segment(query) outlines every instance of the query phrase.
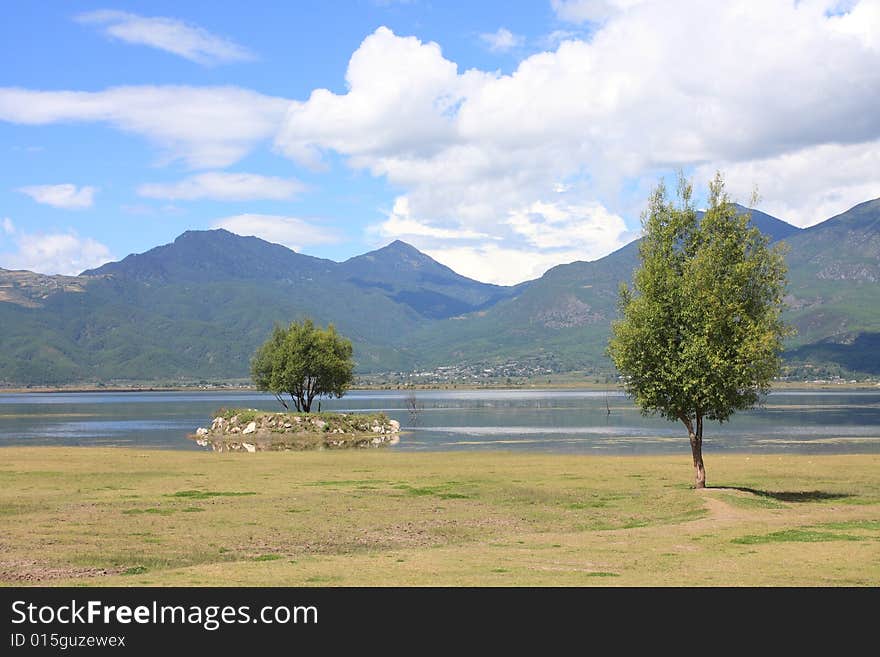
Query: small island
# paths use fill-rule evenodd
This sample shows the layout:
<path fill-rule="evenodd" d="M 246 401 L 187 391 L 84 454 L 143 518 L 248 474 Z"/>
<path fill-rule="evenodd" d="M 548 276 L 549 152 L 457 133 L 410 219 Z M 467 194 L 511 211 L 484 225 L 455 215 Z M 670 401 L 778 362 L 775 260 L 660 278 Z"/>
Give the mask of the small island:
<path fill-rule="evenodd" d="M 313 401 L 322 397 L 342 397 L 352 383 L 354 366 L 351 341 L 337 334 L 331 323 L 325 330 L 315 326 L 311 319 L 292 323 L 287 327 L 276 326 L 267 340 L 257 351 L 252 361 L 252 377 L 259 390 L 271 392 L 284 408 L 284 412 L 271 412 L 254 409 L 220 409 L 209 428 L 201 427 L 188 437 L 218 452 L 297 451 L 301 450 L 375 447 L 396 443 L 399 439 L 400 424 L 383 413 L 320 413 L 320 400 L 317 413 L 312 412 Z M 287 398 L 296 411 L 290 410 Z"/>
<path fill-rule="evenodd" d="M 396 443 L 399 439 L 400 424 L 383 413 L 364 414 L 360 413 L 291 413 L 260 411 L 256 409 L 225 409 L 218 412 L 209 428 L 201 427 L 188 437 L 201 446 L 209 446 L 217 452 L 299 451 L 303 450 L 377 447 Z"/>

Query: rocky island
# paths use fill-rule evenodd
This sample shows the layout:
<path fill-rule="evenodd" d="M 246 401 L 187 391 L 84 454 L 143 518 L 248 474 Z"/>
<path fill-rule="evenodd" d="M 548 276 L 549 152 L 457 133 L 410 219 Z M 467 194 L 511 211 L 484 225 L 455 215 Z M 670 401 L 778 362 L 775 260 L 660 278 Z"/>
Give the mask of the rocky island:
<path fill-rule="evenodd" d="M 377 447 L 399 442 L 400 423 L 387 417 L 384 413 L 366 414 L 342 413 L 289 413 L 260 411 L 256 409 L 220 410 L 213 420 L 210 428 L 201 427 L 188 437 L 202 446 L 209 446 L 216 452 L 239 451 L 253 452 L 262 451 L 293 451 L 319 449 L 361 448 Z"/>

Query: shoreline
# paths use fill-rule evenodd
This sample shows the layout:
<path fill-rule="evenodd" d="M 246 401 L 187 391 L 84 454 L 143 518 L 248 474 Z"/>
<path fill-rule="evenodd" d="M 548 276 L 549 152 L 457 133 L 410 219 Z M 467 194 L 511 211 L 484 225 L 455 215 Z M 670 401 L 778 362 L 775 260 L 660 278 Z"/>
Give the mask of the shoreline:
<path fill-rule="evenodd" d="M 525 451 L 510 449 L 495 449 L 483 451 L 463 449 L 409 450 L 392 449 L 400 442 L 400 435 L 410 433 L 404 430 L 394 435 L 392 440 L 376 449 L 364 449 L 335 447 L 320 449 L 296 449 L 262 450 L 232 449 L 216 450 L 141 446 L 91 445 L 46 445 L 0 444 L 0 454 L 14 459 L 16 452 L 42 454 L 51 457 L 60 452 L 87 453 L 109 453 L 125 457 L 141 458 L 145 457 L 198 458 L 208 455 L 213 455 L 219 458 L 246 458 L 275 458 L 280 455 L 326 453 L 339 454 L 349 452 L 366 453 L 382 453 L 393 459 L 460 459 L 466 462 L 485 459 L 489 454 L 505 459 L 528 461 L 532 459 L 563 462 L 584 460 L 610 460 L 615 462 L 664 460 L 689 462 L 691 456 L 685 435 L 680 451 L 660 452 L 616 453 Z M 840 451 L 818 452 L 766 451 L 718 451 L 704 449 L 707 466 L 716 459 L 751 460 L 775 459 L 780 462 L 789 459 L 813 461 L 853 458 L 880 458 L 880 451 Z"/>
<path fill-rule="evenodd" d="M 509 457 L 561 459 L 569 458 L 654 459 L 690 459 L 686 434 L 681 442 L 682 450 L 673 452 L 641 452 L 614 453 L 533 451 L 508 449 L 477 450 L 459 449 L 382 450 L 387 454 L 393 454 L 405 457 L 426 455 L 460 456 L 494 454 Z M 80 451 L 90 451 L 133 452 L 153 454 L 182 455 L 201 455 L 217 453 L 207 449 L 196 449 L 125 445 L 121 446 L 104 444 L 84 445 L 39 444 L 35 445 L 21 444 L 0 444 L 0 451 L 26 450 L 53 451 L 69 450 Z M 766 458 L 770 457 L 823 458 L 837 458 L 855 456 L 880 457 L 880 452 L 874 451 L 819 452 L 767 451 L 708 451 L 704 442 L 704 452 L 714 458 Z M 289 450 L 283 453 L 300 453 L 313 452 L 317 450 Z M 404 428 L 398 433 L 405 434 L 411 433 Z M 254 454 L 242 451 L 241 454 Z M 271 453 L 267 451 L 259 453 Z"/>
<path fill-rule="evenodd" d="M 198 393 L 227 392 L 258 393 L 257 388 L 250 386 L 143 386 L 74 386 L 18 387 L 0 388 L 0 394 L 64 394 L 77 393 L 84 394 L 107 393 L 182 392 Z M 448 390 L 467 391 L 492 390 L 575 390 L 623 391 L 622 386 L 611 384 L 602 384 L 591 382 L 561 382 L 546 384 L 511 384 L 505 383 L 481 385 L 467 384 L 450 384 L 444 385 L 422 384 L 407 386 L 377 385 L 361 385 L 352 387 L 350 391 L 407 391 L 411 390 L 436 391 Z M 858 390 L 875 391 L 880 390 L 880 382 L 836 383 L 787 382 L 774 385 L 770 392 L 789 390 Z"/>

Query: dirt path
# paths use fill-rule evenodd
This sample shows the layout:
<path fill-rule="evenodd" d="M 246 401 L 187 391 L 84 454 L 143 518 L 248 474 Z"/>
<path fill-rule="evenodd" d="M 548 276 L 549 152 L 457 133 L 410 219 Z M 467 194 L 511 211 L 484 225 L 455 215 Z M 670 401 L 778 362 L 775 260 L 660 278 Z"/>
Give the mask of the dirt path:
<path fill-rule="evenodd" d="M 694 522 L 731 524 L 730 523 L 754 519 L 756 515 L 754 510 L 748 510 L 734 506 L 715 497 L 717 490 L 708 490 L 704 489 L 700 491 L 696 491 L 703 499 L 704 504 L 709 513 L 708 517 L 699 519 Z"/>

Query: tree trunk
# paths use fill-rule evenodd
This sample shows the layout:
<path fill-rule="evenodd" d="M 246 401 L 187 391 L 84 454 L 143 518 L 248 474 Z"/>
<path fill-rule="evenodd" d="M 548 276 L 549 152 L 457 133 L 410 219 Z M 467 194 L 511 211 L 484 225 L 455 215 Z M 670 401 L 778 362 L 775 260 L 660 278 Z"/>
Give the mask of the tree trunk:
<path fill-rule="evenodd" d="M 702 446 L 703 420 L 701 412 L 696 414 L 696 423 L 692 422 L 691 419 L 683 415 L 679 416 L 681 420 L 687 429 L 692 450 L 693 461 L 695 473 L 695 489 L 701 489 L 706 487 L 706 474 L 702 456 Z"/>
<path fill-rule="evenodd" d="M 702 442 L 703 424 L 701 414 L 697 414 L 695 430 L 689 426 L 689 437 L 692 450 L 693 461 L 695 473 L 695 488 L 700 489 L 705 488 L 706 484 L 706 474 L 702 456 Z"/>

